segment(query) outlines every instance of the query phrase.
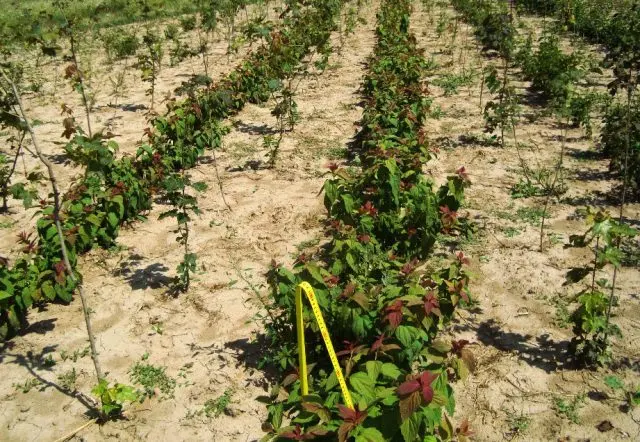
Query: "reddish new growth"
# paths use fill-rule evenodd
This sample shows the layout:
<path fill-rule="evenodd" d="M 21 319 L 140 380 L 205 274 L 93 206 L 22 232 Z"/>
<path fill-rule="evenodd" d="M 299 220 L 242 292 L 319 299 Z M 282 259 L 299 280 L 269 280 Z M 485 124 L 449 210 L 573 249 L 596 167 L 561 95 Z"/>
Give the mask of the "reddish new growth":
<path fill-rule="evenodd" d="M 470 264 L 470 260 L 466 257 L 465 256 L 463 252 L 457 252 L 456 255 L 456 257 L 458 261 L 461 265 L 468 265 Z"/>
<path fill-rule="evenodd" d="M 324 277 L 324 281 L 327 285 L 329 287 L 333 287 L 337 285 L 340 279 L 338 276 L 333 275 L 329 275 L 329 276 Z"/>
<path fill-rule="evenodd" d="M 347 355 L 352 356 L 365 348 L 365 346 L 361 345 L 359 345 L 357 341 L 351 341 L 345 340 L 344 342 L 343 340 L 344 349 L 335 354 L 339 357 Z"/>
<path fill-rule="evenodd" d="M 364 234 L 362 235 L 358 235 L 357 238 L 361 243 L 366 244 L 370 242 L 371 238 L 369 235 Z"/>
<path fill-rule="evenodd" d="M 466 292 L 466 280 L 459 280 L 455 281 L 444 281 L 447 286 L 449 293 L 454 294 L 458 296 L 463 299 L 466 303 L 470 302 L 469 298 Z"/>
<path fill-rule="evenodd" d="M 400 272 L 406 276 L 413 272 L 417 266 L 418 261 L 414 258 L 413 260 L 404 264 L 400 270 Z"/>
<path fill-rule="evenodd" d="M 470 184 L 470 180 L 467 172 L 465 167 L 463 166 L 456 170 L 456 175 L 465 183 Z"/>
<path fill-rule="evenodd" d="M 439 301 L 434 291 L 429 291 L 424 298 L 424 309 L 427 316 L 431 315 L 432 313 L 440 317 L 441 315 Z"/>
<path fill-rule="evenodd" d="M 397 300 L 385 308 L 385 321 L 388 322 L 393 329 L 397 328 L 401 324 L 403 317 L 403 304 L 401 300 Z"/>
<path fill-rule="evenodd" d="M 340 414 L 344 421 L 341 425 L 338 430 L 338 440 L 342 442 L 346 441 L 348 437 L 350 432 L 358 426 L 363 423 L 367 416 L 368 415 L 366 411 L 354 410 L 342 405 L 338 404 L 337 406 Z"/>
<path fill-rule="evenodd" d="M 415 392 L 419 391 L 422 396 L 422 401 L 425 405 L 430 403 L 433 399 L 434 391 L 431 384 L 438 378 L 439 375 L 426 371 L 420 375 L 414 376 L 400 385 L 397 390 L 397 394 L 402 398 L 405 398 L 411 395 Z"/>
<path fill-rule="evenodd" d="M 333 162 L 329 162 L 326 167 L 332 172 L 335 172 L 338 168 L 338 167 L 337 163 Z"/>
<path fill-rule="evenodd" d="M 56 274 L 55 279 L 57 283 L 61 285 L 65 283 L 65 275 L 66 269 L 64 263 L 60 261 L 53 265 Z"/>
<path fill-rule="evenodd" d="M 373 217 L 377 216 L 378 212 L 378 209 L 376 209 L 371 201 L 367 201 L 365 204 L 360 207 L 359 212 L 361 214 L 367 214 Z"/>
<path fill-rule="evenodd" d="M 439 210 L 441 214 L 441 223 L 442 221 L 444 231 L 447 232 L 453 228 L 457 220 L 457 212 L 452 210 L 446 206 L 440 206 Z"/>

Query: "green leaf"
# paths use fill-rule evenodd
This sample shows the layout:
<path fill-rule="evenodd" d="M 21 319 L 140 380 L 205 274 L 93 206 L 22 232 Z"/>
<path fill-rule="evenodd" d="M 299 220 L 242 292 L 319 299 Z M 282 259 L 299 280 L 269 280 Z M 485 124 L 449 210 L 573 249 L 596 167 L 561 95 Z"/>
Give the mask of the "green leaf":
<path fill-rule="evenodd" d="M 370 427 L 368 428 L 364 428 L 355 438 L 355 442 L 386 442 L 381 432 L 375 428 Z"/>
<path fill-rule="evenodd" d="M 402 373 L 398 367 L 392 363 L 384 363 L 381 368 L 381 372 L 383 376 L 396 380 L 400 377 Z"/>
<path fill-rule="evenodd" d="M 413 332 L 413 327 L 401 325 L 396 328 L 395 334 L 396 338 L 400 341 L 405 348 L 411 347 L 414 341 L 415 334 Z"/>
<path fill-rule="evenodd" d="M 362 396 L 368 403 L 372 402 L 376 399 L 375 386 L 375 382 L 371 379 L 367 373 L 361 372 L 357 372 L 350 376 L 349 381 L 355 392 Z"/>
<path fill-rule="evenodd" d="M 419 413 L 413 413 L 409 418 L 403 421 L 400 427 L 401 433 L 403 437 L 405 442 L 414 442 L 417 440 L 421 423 L 422 415 Z"/>
<path fill-rule="evenodd" d="M 51 281 L 46 281 L 42 284 L 41 289 L 46 298 L 52 301 L 53 300 L 55 299 L 56 295 L 55 291 L 52 285 Z"/>
<path fill-rule="evenodd" d="M 380 361 L 367 361 L 365 365 L 367 373 L 371 380 L 375 383 L 376 379 L 377 380 L 382 368 L 383 363 Z"/>

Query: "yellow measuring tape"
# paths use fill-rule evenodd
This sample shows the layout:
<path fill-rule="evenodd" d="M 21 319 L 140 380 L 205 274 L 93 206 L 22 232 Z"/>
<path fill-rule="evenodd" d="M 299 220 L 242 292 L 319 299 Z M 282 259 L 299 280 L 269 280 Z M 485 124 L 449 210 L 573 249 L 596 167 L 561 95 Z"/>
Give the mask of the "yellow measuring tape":
<path fill-rule="evenodd" d="M 299 376 L 301 381 L 302 395 L 309 395 L 308 380 L 308 373 L 306 359 L 304 328 L 302 305 L 302 292 L 304 292 L 311 305 L 314 315 L 319 327 L 327 350 L 338 380 L 343 396 L 345 404 L 348 408 L 354 410 L 352 399 L 347 387 L 343 374 L 336 355 L 325 323 L 312 287 L 307 282 L 303 282 L 297 286 L 295 295 L 296 311 L 296 321 L 299 356 Z"/>

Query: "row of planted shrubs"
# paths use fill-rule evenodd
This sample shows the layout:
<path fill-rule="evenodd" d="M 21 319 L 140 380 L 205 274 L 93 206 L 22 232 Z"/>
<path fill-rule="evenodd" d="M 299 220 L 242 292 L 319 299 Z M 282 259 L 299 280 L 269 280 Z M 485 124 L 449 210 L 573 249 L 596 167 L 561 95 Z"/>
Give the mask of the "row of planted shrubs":
<path fill-rule="evenodd" d="M 463 438 L 467 427 L 454 429 L 448 416 L 453 416 L 455 405 L 451 381 L 467 374 L 467 366 L 462 357 L 464 344 L 437 338 L 458 308 L 469 303 L 467 260 L 460 252 L 445 268 L 433 268 L 428 261 L 440 233 L 452 234 L 461 228 L 457 215 L 468 180 L 464 168 L 448 178 L 445 184 L 437 188 L 422 170 L 432 156 L 422 125 L 428 113 L 430 102 L 422 79 L 427 75 L 425 58 L 409 28 L 410 0 L 385 0 L 378 14 L 377 43 L 362 85 L 365 106 L 353 165 L 329 164 L 330 177 L 324 184 L 327 242 L 312 255 L 300 255 L 291 269 L 274 263 L 267 276 L 272 291 L 264 319 L 267 349 L 262 362 L 279 368 L 282 381 L 272 390 L 265 440 L 301 440 L 414 441 L 451 439 L 456 431 Z M 357 409 L 347 409 L 309 305 L 303 311 L 310 367 L 310 395 L 301 396 L 295 323 L 295 289 L 304 280 L 313 286 Z"/>
<path fill-rule="evenodd" d="M 604 94 L 574 87 L 580 84 L 586 85 L 589 69 L 600 73 L 600 67 L 592 67 L 587 57 L 578 51 L 567 54 L 561 47 L 558 33 L 552 28 L 541 36 L 536 46 L 531 35 L 526 39 L 519 40 L 512 13 L 507 4 L 493 2 L 489 0 L 453 0 L 453 5 L 474 28 L 475 35 L 486 50 L 495 50 L 503 57 L 519 66 L 523 78 L 531 81 L 531 87 L 549 106 L 567 114 L 575 125 L 582 125 L 590 136 L 592 125 L 592 115 L 600 111 L 604 114 L 600 143 L 602 153 L 611 160 L 609 168 L 621 177 L 625 177 L 636 198 L 640 198 L 640 129 L 637 93 L 640 61 L 640 34 L 637 30 L 640 26 L 640 3 L 628 9 L 612 10 L 610 15 L 617 18 L 615 32 L 599 32 L 600 41 L 604 43 L 606 54 L 602 67 L 612 68 L 614 79 L 608 86 L 611 95 L 621 95 L 620 100 L 614 100 Z M 587 13 L 579 8 L 571 13 L 579 15 L 584 23 L 597 19 Z M 550 4 L 537 9 L 528 4 L 520 4 L 524 9 L 549 12 Z M 598 27 L 615 26 L 607 21 L 608 26 L 601 22 L 591 24 Z M 556 6 L 553 11 L 559 12 L 565 10 Z M 627 132 L 629 136 L 630 149 L 627 149 Z M 584 2 L 575 2 L 574 6 L 579 5 Z"/>
<path fill-rule="evenodd" d="M 86 168 L 86 172 L 62 198 L 60 217 L 72 266 L 76 268 L 79 255 L 90 250 L 96 245 L 107 248 L 114 245 L 122 225 L 139 219 L 151 208 L 153 199 L 160 197 L 164 178 L 176 171 L 195 166 L 206 150 L 218 148 L 226 131 L 223 119 L 241 110 L 246 103 L 259 103 L 268 100 L 272 91 L 281 85 L 280 80 L 299 64 L 312 48 L 321 54 L 330 52 L 329 40 L 344 0 L 290 1 L 280 30 L 272 32 L 264 45 L 253 52 L 231 74 L 215 85 L 195 93 L 182 102 L 172 104 L 167 115 L 157 117 L 147 131 L 149 142 L 140 147 L 135 157 L 127 156 L 116 158 L 117 144 L 98 134 L 90 138 L 78 130 L 65 148 L 70 159 Z M 28 309 L 32 306 L 54 301 L 69 302 L 75 289 L 74 281 L 66 273 L 62 260 L 61 248 L 53 218 L 54 209 L 51 200 L 42 200 L 37 223 L 37 235 L 23 233 L 20 238 L 22 249 L 20 256 L 12 263 L 0 261 L 0 340 L 6 339 L 25 326 Z"/>

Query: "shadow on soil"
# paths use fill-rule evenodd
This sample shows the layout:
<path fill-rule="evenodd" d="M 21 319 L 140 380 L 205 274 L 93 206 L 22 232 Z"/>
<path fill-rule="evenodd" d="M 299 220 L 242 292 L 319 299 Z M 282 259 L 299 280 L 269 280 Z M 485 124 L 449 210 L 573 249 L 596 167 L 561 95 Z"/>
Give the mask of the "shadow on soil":
<path fill-rule="evenodd" d="M 154 263 L 141 268 L 137 268 L 140 264 L 144 257 L 140 255 L 134 254 L 127 259 L 120 263 L 117 269 L 113 272 L 114 276 L 118 276 L 123 277 L 133 290 L 143 290 L 147 288 L 155 289 L 164 288 L 169 288 L 174 279 L 164 274 L 170 269 L 163 264 L 159 263 Z"/>
<path fill-rule="evenodd" d="M 52 388 L 69 397 L 78 400 L 87 410 L 85 414 L 92 418 L 98 417 L 95 408 L 95 404 L 87 397 L 78 391 L 65 388 L 58 384 L 45 378 L 42 373 L 51 373 L 53 365 L 47 363 L 47 358 L 53 354 L 57 349 L 57 345 L 47 346 L 42 349 L 40 353 L 36 353 L 29 351 L 23 354 L 17 352 L 13 353 L 4 352 L 6 348 L 11 349 L 13 345 L 4 345 L 0 352 L 0 363 L 14 364 L 25 368 L 38 384 L 31 387 L 43 392 L 48 388 Z M 21 387 L 16 386 L 17 389 Z"/>
<path fill-rule="evenodd" d="M 530 335 L 524 335 L 516 333 L 504 332 L 494 320 L 489 320 L 480 324 L 477 329 L 477 336 L 480 342 L 486 345 L 492 346 L 499 350 L 514 353 L 522 360 L 530 365 L 541 369 L 548 373 L 564 368 L 570 368 L 568 349 L 569 341 L 557 342 L 549 338 L 548 333 L 535 338 Z"/>

